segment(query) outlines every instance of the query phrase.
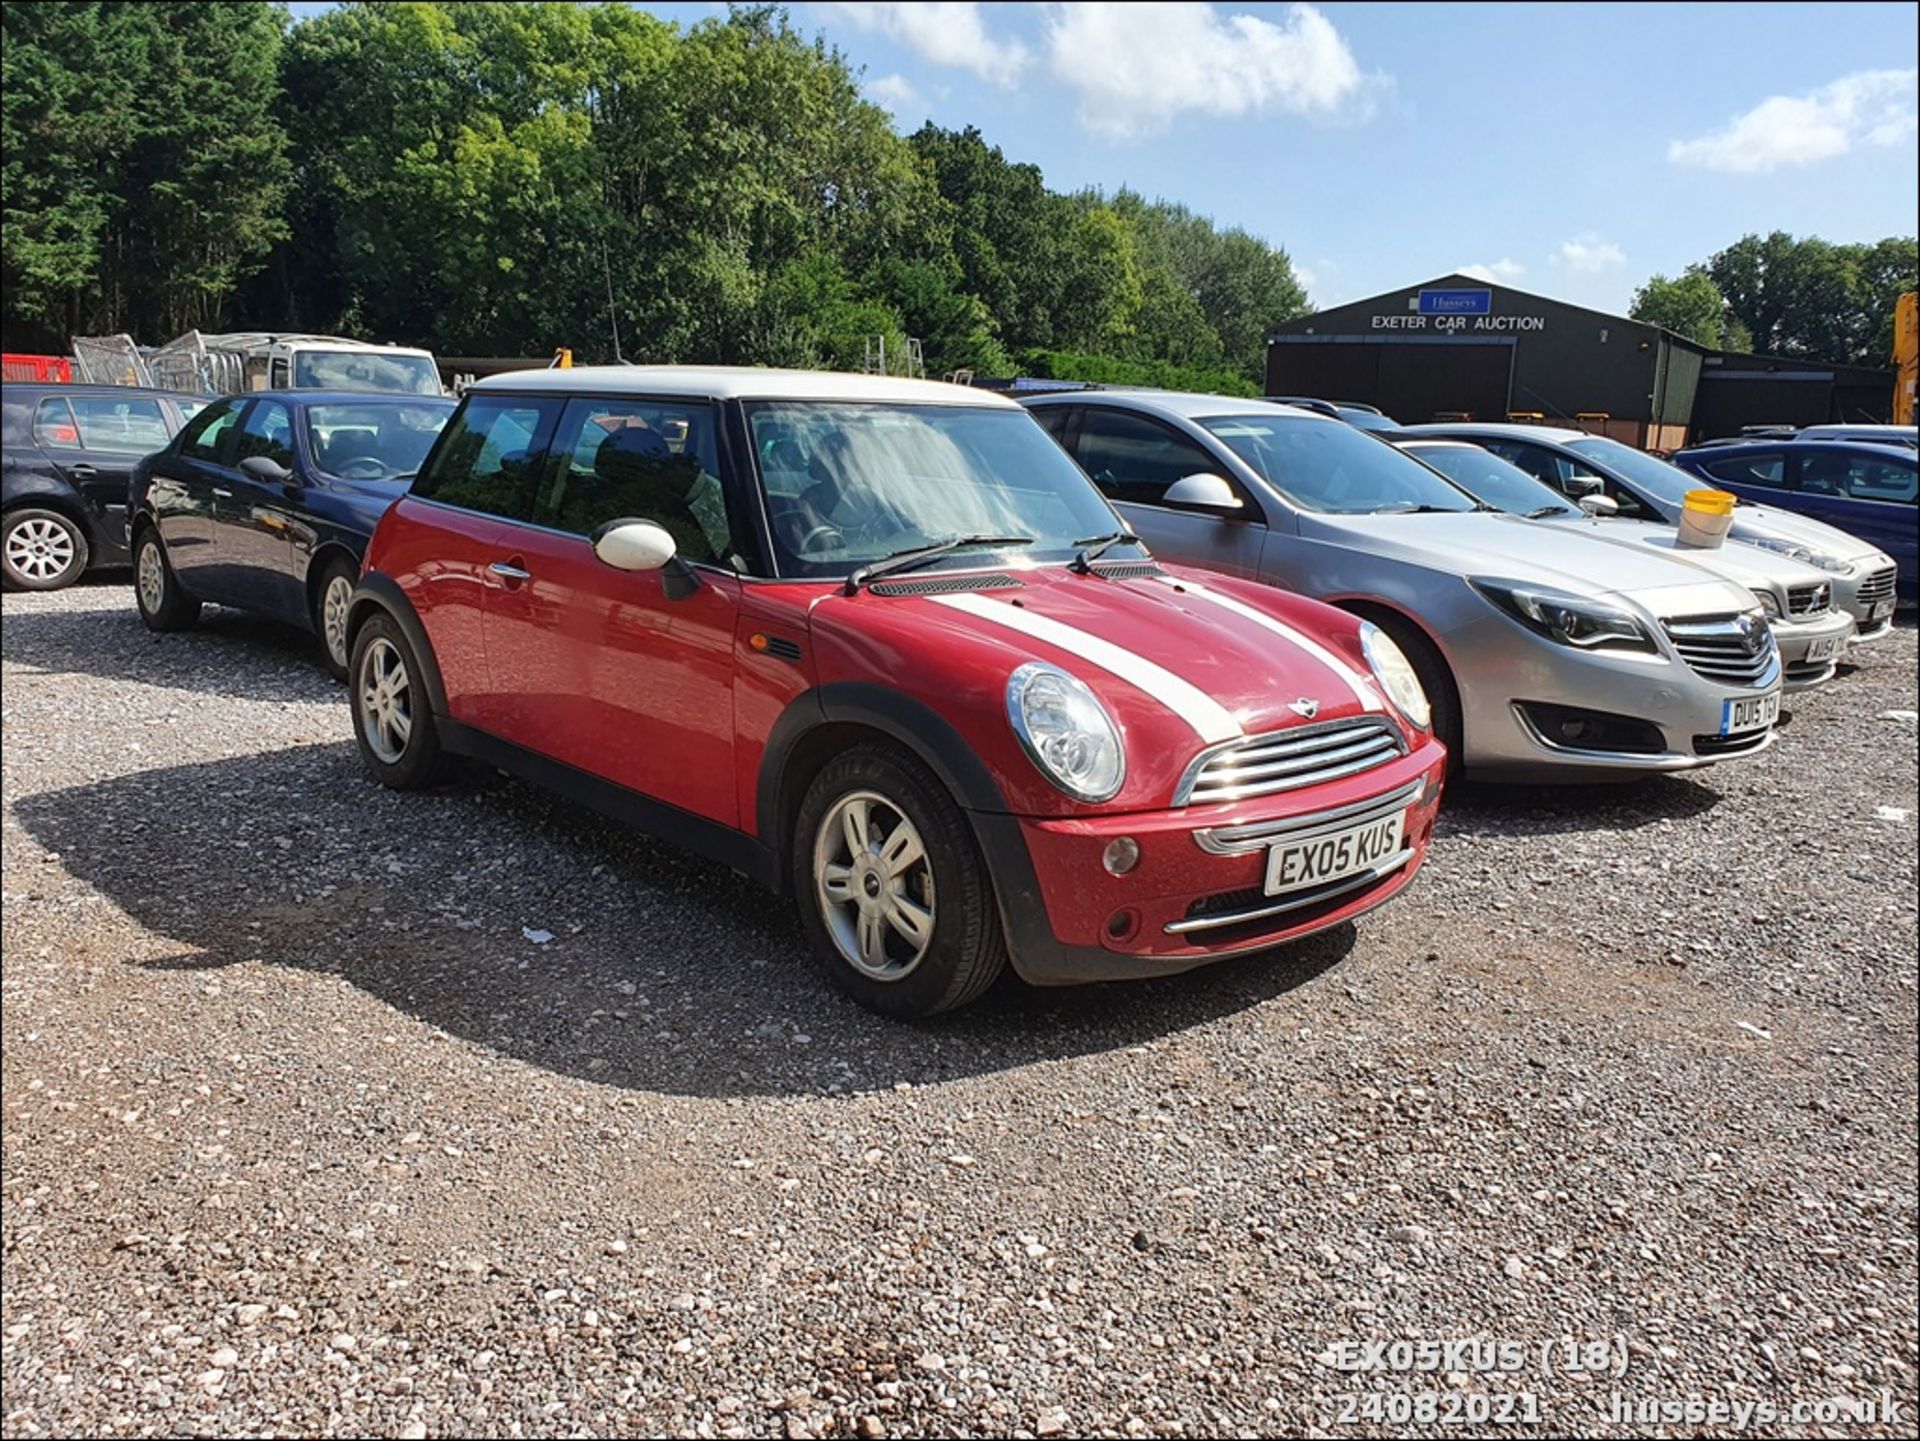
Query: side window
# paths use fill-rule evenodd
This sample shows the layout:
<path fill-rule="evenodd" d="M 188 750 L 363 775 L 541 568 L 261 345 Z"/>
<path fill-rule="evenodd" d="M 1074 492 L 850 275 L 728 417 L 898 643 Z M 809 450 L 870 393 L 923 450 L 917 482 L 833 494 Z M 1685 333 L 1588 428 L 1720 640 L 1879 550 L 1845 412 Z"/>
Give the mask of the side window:
<path fill-rule="evenodd" d="M 1473 443 L 1483 444 L 1489 451 L 1558 491 L 1564 491 L 1560 469 L 1552 453 L 1531 445 L 1493 440 L 1477 441 Z"/>
<path fill-rule="evenodd" d="M 1057 442 L 1065 443 L 1065 439 L 1075 408 L 1067 406 L 1054 406 L 1034 409 L 1029 412 L 1041 426 Z"/>
<path fill-rule="evenodd" d="M 211 405 L 200 411 L 182 431 L 179 440 L 179 452 L 182 457 L 219 465 L 230 432 L 239 414 L 241 402 L 229 401 Z"/>
<path fill-rule="evenodd" d="M 292 469 L 294 464 L 290 417 L 287 407 L 279 402 L 261 401 L 254 404 L 239 432 L 237 443 L 229 464 L 236 466 L 246 459 L 256 456 L 266 456 L 285 468 Z"/>
<path fill-rule="evenodd" d="M 1916 499 L 1916 467 L 1913 463 L 1853 456 L 1814 456 L 1801 459 L 1801 490 L 1806 492 L 1844 495 L 1850 498 L 1913 505 Z"/>
<path fill-rule="evenodd" d="M 647 399 L 614 401 L 581 399 L 569 402 L 559 424 L 547 477 L 542 481 L 532 519 L 538 524 L 585 536 L 613 518 L 639 518 L 658 523 L 674 537 L 677 553 L 693 563 L 735 566 L 724 491 L 718 475 L 715 407 L 709 404 Z"/>
<path fill-rule="evenodd" d="M 1700 469 L 1709 477 L 1729 484 L 1778 489 L 1785 489 L 1785 456 L 1777 452 L 1724 458 L 1703 463 Z"/>
<path fill-rule="evenodd" d="M 1078 450 L 1080 465 L 1108 497 L 1115 501 L 1155 505 L 1173 482 L 1198 472 L 1219 473 L 1224 467 L 1197 444 L 1148 418 L 1090 406 L 1084 411 Z"/>
<path fill-rule="evenodd" d="M 165 447 L 169 438 L 166 422 L 159 402 L 151 399 L 76 394 L 71 401 L 78 426 L 81 447 L 85 450 L 120 455 L 145 455 Z"/>
<path fill-rule="evenodd" d="M 34 440 L 41 446 L 63 449 L 78 449 L 80 444 L 80 433 L 67 399 L 63 397 L 49 397 L 40 401 L 35 413 L 33 431 Z"/>
<path fill-rule="evenodd" d="M 448 424 L 411 488 L 414 495 L 510 520 L 530 521 L 535 511 L 535 485 L 565 401 L 559 397 L 538 399 L 524 396 L 470 395 Z"/>

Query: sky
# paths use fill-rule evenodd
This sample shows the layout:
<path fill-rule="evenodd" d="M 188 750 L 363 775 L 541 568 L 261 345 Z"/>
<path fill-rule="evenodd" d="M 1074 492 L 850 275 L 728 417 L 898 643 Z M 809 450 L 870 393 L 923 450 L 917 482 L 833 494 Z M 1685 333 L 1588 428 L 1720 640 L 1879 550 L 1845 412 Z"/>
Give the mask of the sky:
<path fill-rule="evenodd" d="M 1130 187 L 1246 230 L 1288 251 L 1316 306 L 1331 306 L 1458 270 L 1616 313 L 1651 273 L 1675 274 L 1749 232 L 1782 229 L 1844 243 L 1915 234 L 1920 200 L 1915 126 L 1920 47 L 1913 4 L 1156 4 L 792 3 L 795 24 L 839 47 L 904 133 L 928 119 L 950 128 L 974 125 L 1012 160 L 1036 164 L 1054 190 Z M 686 24 L 723 12 L 722 5 L 651 3 L 641 7 Z"/>

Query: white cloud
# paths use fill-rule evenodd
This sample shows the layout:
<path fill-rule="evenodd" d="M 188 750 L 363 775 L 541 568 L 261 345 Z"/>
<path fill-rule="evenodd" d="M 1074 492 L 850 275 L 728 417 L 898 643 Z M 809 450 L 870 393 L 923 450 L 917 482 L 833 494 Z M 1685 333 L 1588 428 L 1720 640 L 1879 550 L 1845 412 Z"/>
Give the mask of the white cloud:
<path fill-rule="evenodd" d="M 1623 266 L 1626 260 L 1625 254 L 1619 245 L 1589 234 L 1562 242 L 1554 259 L 1577 272 L 1598 273 Z"/>
<path fill-rule="evenodd" d="M 933 63 L 967 69 L 993 83 L 1004 86 L 1013 84 L 1033 58 L 1027 46 L 1015 37 L 996 38 L 988 33 L 980 4 L 943 0 L 929 0 L 925 3 L 823 3 L 813 7 L 825 17 L 843 19 L 861 29 L 880 33 L 906 45 Z"/>
<path fill-rule="evenodd" d="M 1525 266 L 1506 258 L 1487 264 L 1473 264 L 1456 267 L 1456 273 L 1460 275 L 1490 283 L 1512 284 L 1524 274 Z"/>
<path fill-rule="evenodd" d="M 1773 96 L 1731 121 L 1725 128 L 1707 135 L 1669 144 L 1669 160 L 1675 164 L 1733 173 L 1765 173 L 1782 167 L 1806 165 L 1846 153 L 1857 143 L 1881 146 L 1895 145 L 1917 133 L 1915 94 L 1920 69 L 1859 71 L 1801 97 Z"/>
<path fill-rule="evenodd" d="M 906 114 L 925 110 L 926 102 L 914 85 L 900 74 L 893 73 L 865 83 L 864 90 L 867 97 L 897 115 Z"/>
<path fill-rule="evenodd" d="M 1220 15 L 1210 3 L 1078 3 L 1049 6 L 1046 47 L 1053 77 L 1079 94 L 1081 121 L 1096 134 L 1118 141 L 1161 130 L 1184 111 L 1226 117 L 1270 111 L 1325 117 L 1364 109 L 1385 78 L 1364 76 L 1345 40 L 1317 8 L 1294 3 L 1278 23 L 1247 14 Z"/>

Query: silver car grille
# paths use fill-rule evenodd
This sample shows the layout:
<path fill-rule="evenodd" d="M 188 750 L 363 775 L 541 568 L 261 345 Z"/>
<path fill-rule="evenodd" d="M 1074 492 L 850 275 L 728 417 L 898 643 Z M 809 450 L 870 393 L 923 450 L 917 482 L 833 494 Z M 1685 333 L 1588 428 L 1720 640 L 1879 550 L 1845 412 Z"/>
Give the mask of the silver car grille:
<path fill-rule="evenodd" d="M 1698 674 L 1713 680 L 1759 688 L 1771 684 L 1779 669 L 1778 651 L 1770 628 L 1757 616 L 1725 615 L 1678 618 L 1664 622 L 1665 631 L 1682 659 Z"/>
<path fill-rule="evenodd" d="M 1860 582 L 1857 592 L 1859 602 L 1868 605 L 1876 604 L 1891 597 L 1895 590 L 1897 567 L 1888 567 L 1873 573 Z"/>
<path fill-rule="evenodd" d="M 1795 617 L 1809 617 L 1829 610 L 1831 598 L 1831 583 L 1822 582 L 1814 584 L 1788 588 L 1788 615 Z"/>
<path fill-rule="evenodd" d="M 1382 716 L 1367 716 L 1286 729 L 1228 742 L 1203 750 L 1186 769 L 1174 796 L 1174 805 L 1215 803 L 1274 794 L 1369 770 L 1407 753 L 1398 729 Z"/>

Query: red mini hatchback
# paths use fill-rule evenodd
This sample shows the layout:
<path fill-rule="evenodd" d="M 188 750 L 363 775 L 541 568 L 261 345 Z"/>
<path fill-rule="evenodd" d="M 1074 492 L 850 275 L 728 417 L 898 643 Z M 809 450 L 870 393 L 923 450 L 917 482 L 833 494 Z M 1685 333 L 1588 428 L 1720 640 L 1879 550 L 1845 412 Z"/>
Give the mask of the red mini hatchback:
<path fill-rule="evenodd" d="M 896 1016 L 925 1016 L 970 1002 L 1006 965 L 1041 985 L 1157 975 L 1307 935 L 1364 913 L 1407 886 L 1428 846 L 1445 760 L 1412 669 L 1386 636 L 1352 615 L 1269 587 L 1160 567 L 1032 416 L 1008 400 L 959 386 L 840 373 L 617 367 L 513 373 L 476 384 L 373 539 L 353 607 L 350 691 L 359 746 L 376 779 L 401 790 L 431 783 L 450 754 L 473 756 L 793 893 L 812 945 L 836 980 L 864 1004 Z"/>

